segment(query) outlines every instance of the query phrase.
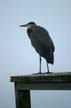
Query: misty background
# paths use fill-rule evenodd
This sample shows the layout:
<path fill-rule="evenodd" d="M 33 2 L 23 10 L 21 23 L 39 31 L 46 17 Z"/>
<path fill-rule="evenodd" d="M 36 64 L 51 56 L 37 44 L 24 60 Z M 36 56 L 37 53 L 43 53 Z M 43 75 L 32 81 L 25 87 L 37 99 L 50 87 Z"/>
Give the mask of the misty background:
<path fill-rule="evenodd" d="M 24 29 L 19 28 L 19 25 L 32 21 L 36 22 L 37 24 L 42 26 L 46 28 L 49 32 L 50 35 L 53 40 L 55 47 L 55 54 L 54 52 L 55 58 L 55 62 L 53 66 L 51 65 L 49 65 L 50 71 L 57 72 L 70 72 L 71 70 L 71 29 L 70 31 L 71 25 L 71 0 L 0 0 L 0 108 L 15 108 L 15 98 L 14 87 L 13 83 L 10 82 L 10 76 L 19 75 L 25 75 L 34 73 L 38 72 L 39 66 L 39 57 L 38 55 L 33 48 L 32 48 L 26 32 L 26 29 L 22 28 Z M 71 91 L 31 91 L 32 108 L 71 108 Z M 42 71 L 45 72 L 46 70 L 46 63 L 44 59 L 43 58 L 42 67 Z"/>

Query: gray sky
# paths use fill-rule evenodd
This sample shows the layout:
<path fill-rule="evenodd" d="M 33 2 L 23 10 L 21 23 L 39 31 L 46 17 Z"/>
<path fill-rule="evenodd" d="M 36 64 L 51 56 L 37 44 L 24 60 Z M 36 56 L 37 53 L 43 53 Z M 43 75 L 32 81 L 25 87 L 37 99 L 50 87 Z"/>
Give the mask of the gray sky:
<path fill-rule="evenodd" d="M 54 42 L 55 46 L 55 62 L 53 66 L 49 65 L 50 69 L 50 71 L 56 72 L 60 72 L 71 71 L 71 41 L 70 43 L 71 37 L 71 30 L 70 32 L 71 24 L 71 20 L 70 22 L 71 16 L 71 0 L 20 0 L 0 0 L 0 74 L 0 83 L 1 87 L 0 92 L 0 108 L 14 108 L 14 94 L 13 87 L 9 81 L 10 79 L 8 78 L 12 75 L 19 75 L 30 74 L 36 72 L 38 72 L 39 64 L 39 57 L 38 55 L 33 48 L 32 48 L 26 32 L 26 29 L 22 29 L 18 27 L 21 24 L 27 23 L 28 22 L 33 21 L 42 26 L 46 28 L 49 32 Z M 59 108 L 71 108 L 71 104 L 69 100 L 71 100 L 71 92 L 53 92 L 49 91 L 46 92 L 47 96 L 45 94 L 45 91 L 43 96 L 43 93 L 36 92 L 34 92 L 36 91 L 32 92 L 33 103 L 32 107 L 35 104 L 34 101 L 37 98 L 36 96 L 38 96 L 38 98 L 38 100 L 41 95 L 42 98 L 44 97 L 44 99 L 42 100 L 41 98 L 41 102 L 43 101 L 43 103 L 45 106 L 45 108 L 47 108 L 46 106 L 46 105 L 49 106 L 48 108 L 52 108 L 54 105 L 54 108 L 58 108 L 57 106 L 58 104 Z M 42 71 L 45 72 L 46 70 L 46 63 L 44 59 L 43 60 L 42 67 Z M 42 107 L 41 105 L 39 101 L 39 106 Z M 51 106 L 50 102 L 54 102 L 53 103 Z M 44 102 L 44 100 L 48 100 L 46 101 Z M 53 104 L 57 102 L 57 104 Z M 1 102 L 5 102 L 4 104 Z M 38 94 L 39 93 L 39 96 L 36 94 Z M 34 98 L 34 96 L 36 97 L 36 98 Z M 68 98 L 68 103 L 67 101 Z M 7 98 L 8 96 L 8 100 Z"/>

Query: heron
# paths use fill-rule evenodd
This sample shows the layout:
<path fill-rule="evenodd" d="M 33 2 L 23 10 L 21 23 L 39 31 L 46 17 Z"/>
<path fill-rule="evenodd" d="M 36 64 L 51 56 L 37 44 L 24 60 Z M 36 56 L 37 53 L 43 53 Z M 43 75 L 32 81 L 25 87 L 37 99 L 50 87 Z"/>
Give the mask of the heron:
<path fill-rule="evenodd" d="M 54 55 L 55 47 L 53 42 L 50 36 L 48 31 L 43 27 L 38 25 L 34 22 L 29 22 L 29 23 L 22 25 L 18 26 L 21 27 L 26 27 L 27 29 L 27 33 L 29 38 L 31 42 L 31 44 L 35 49 L 36 51 L 39 55 L 39 72 L 41 75 L 41 63 L 42 57 L 46 60 L 47 66 L 47 73 L 49 73 L 49 66 L 48 65 L 49 63 L 52 64 L 54 63 Z"/>

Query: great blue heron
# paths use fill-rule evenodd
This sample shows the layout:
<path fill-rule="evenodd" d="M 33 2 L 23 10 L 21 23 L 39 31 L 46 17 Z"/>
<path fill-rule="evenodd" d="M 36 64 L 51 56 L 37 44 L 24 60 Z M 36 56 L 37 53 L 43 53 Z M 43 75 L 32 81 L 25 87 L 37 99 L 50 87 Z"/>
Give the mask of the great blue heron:
<path fill-rule="evenodd" d="M 45 58 L 47 65 L 47 73 L 49 73 L 49 69 L 48 64 L 49 63 L 53 64 L 54 62 L 54 52 L 55 48 L 52 40 L 48 32 L 45 28 L 42 27 L 37 25 L 37 24 L 33 22 L 30 22 L 24 25 L 20 25 L 19 27 L 27 27 L 27 33 L 31 41 L 32 46 L 34 47 L 36 51 L 39 55 L 40 61 L 39 69 L 39 73 L 41 73 L 41 57 Z"/>

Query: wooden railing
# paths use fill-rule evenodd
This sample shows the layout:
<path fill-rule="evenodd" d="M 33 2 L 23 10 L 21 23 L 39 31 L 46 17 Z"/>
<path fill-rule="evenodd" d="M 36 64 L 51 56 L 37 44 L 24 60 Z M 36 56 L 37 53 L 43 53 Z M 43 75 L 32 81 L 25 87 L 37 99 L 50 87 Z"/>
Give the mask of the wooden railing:
<path fill-rule="evenodd" d="M 59 73 L 55 73 L 43 74 L 34 74 L 30 75 L 18 76 L 11 76 L 11 77 L 10 81 L 13 82 L 14 82 L 15 88 L 16 105 L 16 108 L 31 108 L 31 103 L 30 94 L 30 90 L 71 90 L 71 72 L 63 72 Z"/>

